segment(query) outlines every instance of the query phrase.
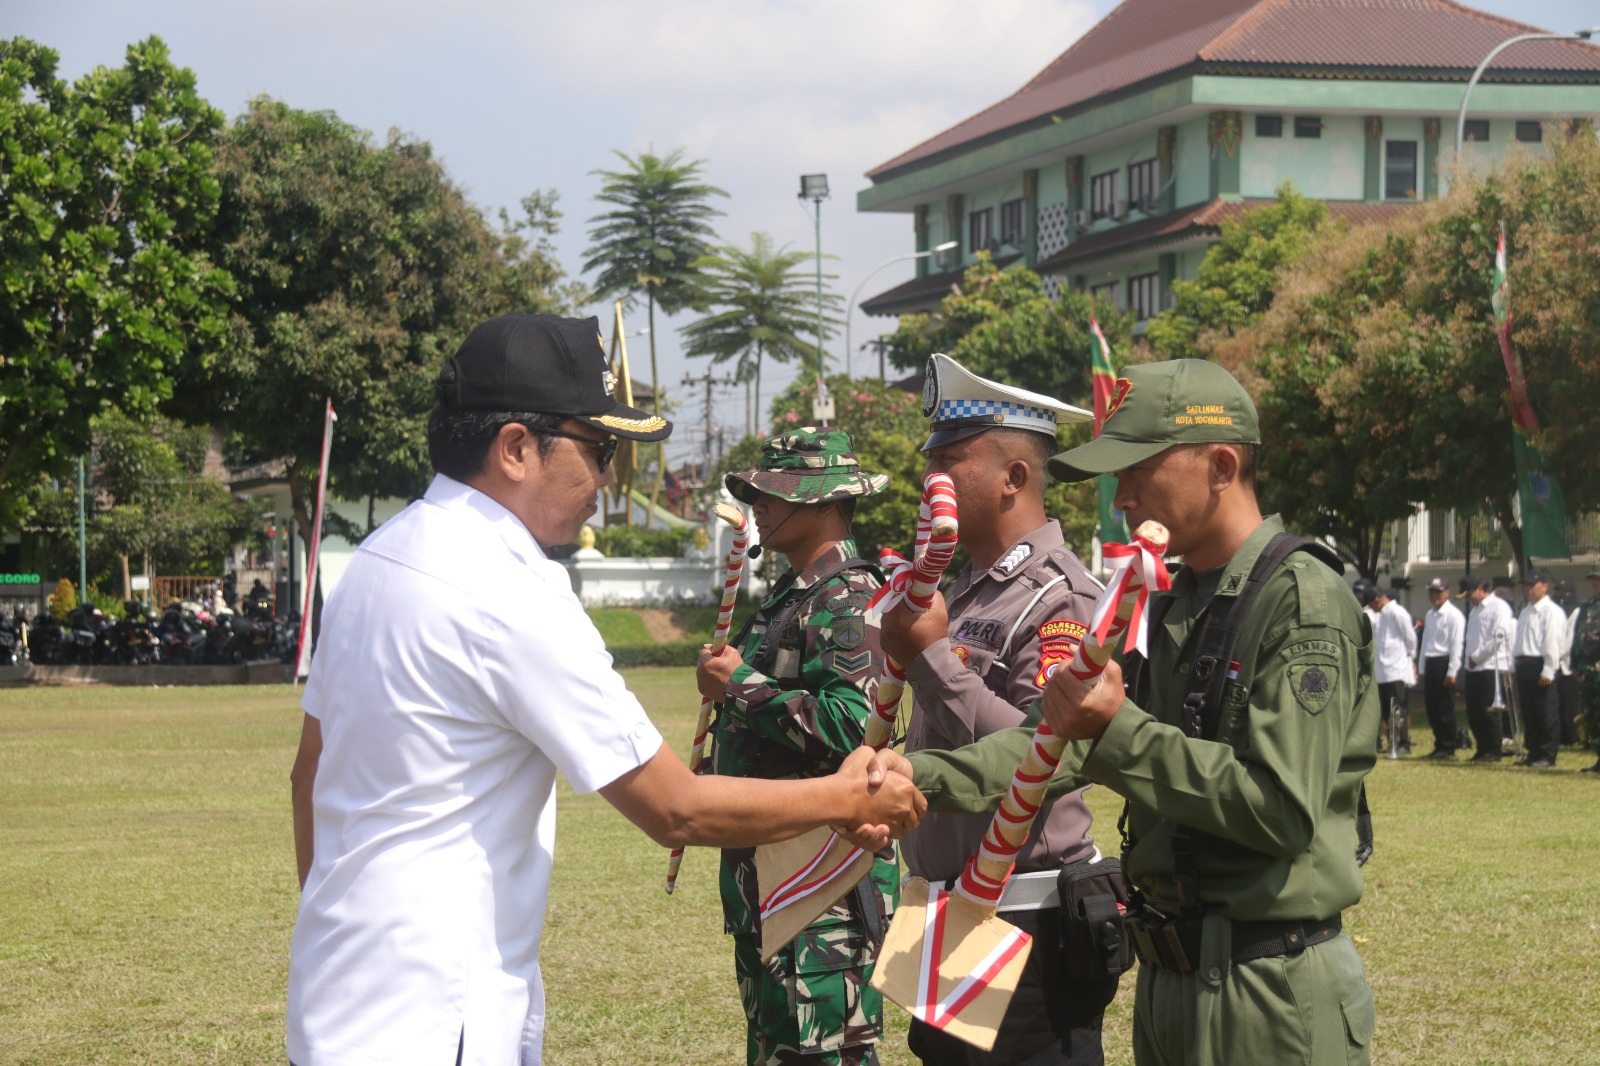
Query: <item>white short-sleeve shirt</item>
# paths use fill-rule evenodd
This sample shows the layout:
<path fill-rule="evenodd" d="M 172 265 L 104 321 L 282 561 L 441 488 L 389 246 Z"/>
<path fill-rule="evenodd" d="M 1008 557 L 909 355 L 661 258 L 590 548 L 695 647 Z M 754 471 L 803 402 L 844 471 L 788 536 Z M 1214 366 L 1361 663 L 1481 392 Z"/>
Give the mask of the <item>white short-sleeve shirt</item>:
<path fill-rule="evenodd" d="M 320 721 L 324 745 L 314 786 L 314 861 L 302 894 L 290 958 L 287 1046 L 296 1066 L 454 1063 L 459 1041 L 465 1063 L 504 1066 L 539 1062 L 544 1014 L 538 956 L 554 842 L 554 778 L 558 770 L 579 793 L 596 790 L 654 757 L 662 739 L 614 669 L 598 633 L 574 596 L 566 568 L 546 558 L 519 519 L 484 494 L 440 475 L 425 496 L 365 539 L 324 610 L 321 636 L 302 705 Z"/>

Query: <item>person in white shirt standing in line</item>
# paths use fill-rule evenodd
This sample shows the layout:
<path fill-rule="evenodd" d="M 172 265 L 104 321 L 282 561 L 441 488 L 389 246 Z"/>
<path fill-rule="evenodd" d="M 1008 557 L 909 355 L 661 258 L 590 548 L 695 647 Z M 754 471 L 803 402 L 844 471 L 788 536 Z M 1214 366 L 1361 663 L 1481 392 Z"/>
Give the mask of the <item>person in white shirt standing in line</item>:
<path fill-rule="evenodd" d="M 1431 606 L 1425 615 L 1420 651 L 1421 671 L 1427 717 L 1435 738 L 1433 751 L 1426 758 L 1442 760 L 1454 760 L 1457 747 L 1457 724 L 1454 705 L 1457 679 L 1462 663 L 1465 617 L 1450 601 L 1449 584 L 1437 576 L 1428 583 L 1427 593 Z"/>
<path fill-rule="evenodd" d="M 1416 682 L 1415 659 L 1417 652 L 1417 640 L 1414 619 L 1398 601 L 1393 589 L 1375 589 L 1371 605 L 1379 617 L 1375 632 L 1375 677 L 1378 684 L 1382 711 L 1392 731 L 1392 719 L 1398 718 L 1400 737 L 1390 737 L 1391 750 L 1401 757 L 1410 755 L 1408 691 Z M 1392 709 L 1397 703 L 1400 709 L 1398 716 L 1394 716 Z"/>
<path fill-rule="evenodd" d="M 1574 640 L 1579 612 L 1574 584 L 1570 579 L 1562 578 L 1554 584 L 1550 596 L 1568 619 L 1563 644 L 1564 650 L 1556 684 L 1558 691 L 1558 737 L 1560 746 L 1576 746 L 1579 742 L 1579 726 L 1582 719 L 1582 700 L 1579 679 L 1573 669 Z"/>
<path fill-rule="evenodd" d="M 1460 580 L 1460 597 L 1468 598 L 1471 608 L 1466 623 L 1465 658 L 1465 693 L 1468 723 L 1476 748 L 1472 762 L 1498 762 L 1504 757 L 1501 718 L 1490 709 L 1509 697 L 1498 686 L 1514 683 L 1509 675 L 1512 668 L 1511 650 L 1515 627 L 1513 612 L 1504 599 L 1492 594 L 1482 577 L 1468 575 Z"/>
<path fill-rule="evenodd" d="M 848 758 L 835 776 L 775 782 L 689 774 L 629 693 L 549 547 L 573 541 L 608 483 L 618 436 L 651 442 L 667 436 L 671 424 L 615 401 L 595 320 L 509 314 L 478 325 L 441 372 L 428 429 L 429 456 L 437 475 L 424 496 L 364 540 L 327 604 L 307 689 L 301 743 L 291 776 L 296 850 L 302 891 L 288 968 L 287 1050 L 296 1066 L 539 1064 L 545 1023 L 539 949 L 553 854 L 557 771 L 580 793 L 598 792 L 660 845 L 743 846 L 783 839 L 822 824 L 842 824 L 886 840 L 914 825 L 924 805 L 913 787 L 869 781 L 867 748 Z"/>
<path fill-rule="evenodd" d="M 1527 754 L 1524 764 L 1535 769 L 1552 768 L 1556 761 L 1559 745 L 1557 673 L 1566 650 L 1567 617 L 1549 596 L 1549 577 L 1543 570 L 1529 570 L 1523 582 L 1529 601 L 1517 618 L 1514 645 L 1518 706 L 1523 718 Z"/>

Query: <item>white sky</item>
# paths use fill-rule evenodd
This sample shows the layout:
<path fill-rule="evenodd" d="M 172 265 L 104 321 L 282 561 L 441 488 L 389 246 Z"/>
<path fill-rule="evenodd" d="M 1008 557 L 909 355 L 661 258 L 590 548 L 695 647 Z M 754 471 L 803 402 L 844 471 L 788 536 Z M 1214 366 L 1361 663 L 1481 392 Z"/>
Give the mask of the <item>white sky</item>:
<path fill-rule="evenodd" d="M 811 204 L 796 200 L 800 173 L 827 173 L 834 197 L 822 205 L 822 239 L 835 291 L 847 299 L 878 263 L 914 248 L 909 215 L 859 215 L 853 206 L 864 172 L 1015 91 L 1115 6 L 1114 0 L 718 0 L 453 0 L 231 0 L 0 0 L 0 34 L 28 36 L 60 51 L 62 75 L 72 78 L 99 64 L 120 65 L 126 45 L 153 33 L 167 41 L 176 62 L 195 70 L 201 94 L 231 117 L 255 94 L 267 94 L 304 109 L 329 109 L 380 138 L 393 126 L 431 143 L 453 177 L 490 216 L 536 188 L 558 189 L 565 214 L 557 257 L 570 274 L 579 268 L 599 182 L 590 171 L 617 165 L 612 150 L 665 152 L 678 147 L 707 162 L 706 179 L 731 193 L 717 226 L 722 242 L 746 245 L 753 230 L 807 251 L 815 245 Z M 1543 27 L 1567 30 L 1600 23 L 1598 0 L 1474 0 L 1473 6 Z M 662 381 L 671 387 L 706 364 L 681 357 L 675 330 L 692 317 L 658 318 Z M 686 458 L 703 419 L 699 389 L 684 399 L 669 459 Z M 743 390 L 720 393 L 716 420 L 736 438 L 745 423 Z M 871 277 L 862 299 L 912 276 L 912 263 L 898 263 Z M 893 322 L 855 314 L 852 341 L 857 348 Z M 769 367 L 763 392 L 768 397 L 794 378 L 794 368 Z M 648 375 L 647 337 L 629 343 L 636 374 Z M 835 366 L 843 356 L 841 338 L 831 345 Z M 857 350 L 854 366 L 859 373 L 869 357 Z M 596 308 L 608 333 L 610 308 Z"/>

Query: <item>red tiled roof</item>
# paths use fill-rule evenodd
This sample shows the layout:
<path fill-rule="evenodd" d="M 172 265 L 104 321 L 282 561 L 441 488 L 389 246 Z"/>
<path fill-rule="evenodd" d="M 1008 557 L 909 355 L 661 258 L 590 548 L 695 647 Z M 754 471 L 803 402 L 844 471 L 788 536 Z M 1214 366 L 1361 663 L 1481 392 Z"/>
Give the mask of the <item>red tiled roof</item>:
<path fill-rule="evenodd" d="M 1170 0 L 1126 0 L 1016 93 L 868 172 L 874 180 L 906 166 L 1018 127 L 1080 108 L 1160 76 L 1191 68 L 1215 68 L 1237 73 L 1240 65 L 1317 67 L 1416 72 L 1418 76 L 1464 81 L 1486 54 L 1508 36 L 1538 29 L 1445 0 Z M 1496 60 L 1486 80 L 1562 72 L 1600 77 L 1600 47 L 1565 41 L 1525 42 Z"/>
<path fill-rule="evenodd" d="M 1129 250 L 1141 245 L 1156 244 L 1205 233 L 1216 234 L 1224 220 L 1236 218 L 1253 209 L 1273 203 L 1272 199 L 1257 198 L 1234 201 L 1216 199 L 1204 204 L 1194 205 L 1160 216 L 1121 226 L 1085 237 L 1038 263 L 1036 269 L 1042 272 L 1058 271 L 1119 251 Z M 1389 220 L 1399 213 L 1414 209 L 1417 205 L 1409 202 L 1323 201 L 1332 217 L 1347 219 L 1353 225 L 1362 225 Z"/>

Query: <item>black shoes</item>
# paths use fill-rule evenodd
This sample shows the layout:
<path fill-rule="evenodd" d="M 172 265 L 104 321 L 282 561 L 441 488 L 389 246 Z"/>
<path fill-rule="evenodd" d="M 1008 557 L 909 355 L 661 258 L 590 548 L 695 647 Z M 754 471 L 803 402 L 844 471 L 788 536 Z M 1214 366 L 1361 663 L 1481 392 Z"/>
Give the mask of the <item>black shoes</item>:
<path fill-rule="evenodd" d="M 1497 752 L 1485 751 L 1481 751 L 1471 757 L 1470 762 L 1477 763 L 1496 763 L 1501 762 L 1504 756 Z"/>
<path fill-rule="evenodd" d="M 1525 764 L 1528 768 L 1535 769 L 1549 769 L 1553 767 L 1552 761 L 1540 759 L 1528 762 Z"/>
<path fill-rule="evenodd" d="M 1589 767 L 1583 768 L 1578 772 L 1582 773 L 1589 773 L 1600 774 L 1600 760 L 1594 765 Z"/>
<path fill-rule="evenodd" d="M 1435 748 L 1426 758 L 1430 760 L 1455 760 L 1456 754 L 1454 749 L 1447 750 Z"/>

